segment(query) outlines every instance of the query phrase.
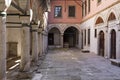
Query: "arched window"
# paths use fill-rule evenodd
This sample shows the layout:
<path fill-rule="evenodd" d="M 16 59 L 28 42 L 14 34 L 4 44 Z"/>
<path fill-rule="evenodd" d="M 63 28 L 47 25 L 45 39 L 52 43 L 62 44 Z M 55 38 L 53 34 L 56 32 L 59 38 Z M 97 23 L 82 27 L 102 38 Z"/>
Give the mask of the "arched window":
<path fill-rule="evenodd" d="M 99 18 L 97 19 L 95 24 L 98 25 L 96 24 L 104 23 L 103 19 L 101 17 L 97 17 Z"/>
<path fill-rule="evenodd" d="M 109 16 L 108 21 L 115 20 L 116 18 L 115 14 L 112 12 Z"/>

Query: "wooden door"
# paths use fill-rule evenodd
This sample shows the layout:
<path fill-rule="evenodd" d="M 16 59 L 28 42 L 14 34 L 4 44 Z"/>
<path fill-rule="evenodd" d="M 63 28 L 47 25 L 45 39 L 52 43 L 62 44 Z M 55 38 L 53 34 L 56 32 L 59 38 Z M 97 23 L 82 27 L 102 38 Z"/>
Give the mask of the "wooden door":
<path fill-rule="evenodd" d="M 99 34 L 99 51 L 98 55 L 103 56 L 104 56 L 104 32 L 102 30 Z"/>
<path fill-rule="evenodd" d="M 115 30 L 112 30 L 111 33 L 111 50 L 110 48 L 111 52 L 110 58 L 115 59 L 116 59 L 116 34 Z"/>

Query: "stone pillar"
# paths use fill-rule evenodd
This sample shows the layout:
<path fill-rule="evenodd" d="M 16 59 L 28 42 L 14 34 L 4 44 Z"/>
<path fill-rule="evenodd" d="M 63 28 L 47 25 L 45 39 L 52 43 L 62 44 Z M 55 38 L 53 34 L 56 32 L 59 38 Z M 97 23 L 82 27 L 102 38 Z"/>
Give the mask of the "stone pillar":
<path fill-rule="evenodd" d="M 44 53 L 44 49 L 45 47 L 44 42 L 45 44 L 44 37 L 44 33 L 42 33 L 42 53 Z"/>
<path fill-rule="evenodd" d="M 21 60 L 20 70 L 23 71 L 29 71 L 30 69 L 30 26 L 29 28 L 27 24 L 23 24 L 22 27 L 22 47 Z"/>
<path fill-rule="evenodd" d="M 47 49 L 46 45 L 47 47 L 46 36 L 46 32 L 44 30 L 42 33 L 42 39 L 43 37 L 42 42 L 42 47 L 43 53 L 46 53 L 46 47 Z"/>
<path fill-rule="evenodd" d="M 39 36 L 38 34 L 38 36 L 39 40 L 38 38 L 39 42 L 38 40 L 39 44 L 38 42 L 39 46 L 39 56 L 43 55 L 42 54 L 42 29 L 39 28 L 38 31 Z"/>
<path fill-rule="evenodd" d="M 33 62 L 37 62 L 38 60 L 38 34 L 37 29 L 38 31 L 38 26 L 36 25 L 32 25 L 32 60 Z"/>
<path fill-rule="evenodd" d="M 47 51 L 48 47 L 47 49 L 48 44 L 47 33 L 45 33 L 45 53 L 47 53 Z"/>
<path fill-rule="evenodd" d="M 2 12 L 1 14 L 0 12 L 0 80 L 6 80 L 6 12 Z"/>
<path fill-rule="evenodd" d="M 81 42 L 82 36 L 81 38 L 81 33 L 79 31 L 78 38 L 78 48 L 81 49 L 81 45 L 82 47 Z"/>
<path fill-rule="evenodd" d="M 110 57 L 110 53 L 109 55 L 110 52 L 109 50 L 110 46 L 110 43 L 109 45 L 110 42 L 109 43 L 110 38 L 110 35 L 108 34 L 110 34 L 106 28 L 106 32 L 104 34 L 104 44 L 105 42 L 104 51 L 104 56 L 105 58 L 109 58 Z"/>
<path fill-rule="evenodd" d="M 41 32 L 40 35 L 40 42 L 41 40 L 40 47 L 40 54 L 44 53 L 43 52 L 43 37 L 41 36 L 43 36 Z"/>
<path fill-rule="evenodd" d="M 63 48 L 63 38 L 64 34 L 62 32 L 61 34 L 61 48 Z"/>
<path fill-rule="evenodd" d="M 40 42 L 41 44 L 40 39 L 40 33 L 38 31 L 38 55 L 40 55 Z"/>

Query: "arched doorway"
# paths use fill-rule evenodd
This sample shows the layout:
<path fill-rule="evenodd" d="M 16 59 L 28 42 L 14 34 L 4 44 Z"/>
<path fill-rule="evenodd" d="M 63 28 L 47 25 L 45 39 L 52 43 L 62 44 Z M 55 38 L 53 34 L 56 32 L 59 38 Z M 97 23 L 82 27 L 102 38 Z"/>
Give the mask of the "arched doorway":
<path fill-rule="evenodd" d="M 64 33 L 64 45 L 66 45 L 67 43 L 68 47 L 76 47 L 78 44 L 79 39 L 78 41 L 79 38 L 78 35 L 79 37 L 79 33 L 78 29 L 77 29 L 74 27 L 70 27 L 66 29 Z"/>
<path fill-rule="evenodd" d="M 104 32 L 102 31 L 100 31 L 99 36 L 99 46 L 98 55 L 103 56 L 104 56 L 104 48 L 105 44 L 104 37 Z"/>
<path fill-rule="evenodd" d="M 116 59 L 116 34 L 115 30 L 112 30 L 111 33 L 111 43 L 110 54 L 110 58 L 115 59 Z"/>
<path fill-rule="evenodd" d="M 60 33 L 59 29 L 58 29 L 54 27 L 54 28 L 51 29 L 48 33 L 48 46 L 59 46 L 60 44 Z"/>

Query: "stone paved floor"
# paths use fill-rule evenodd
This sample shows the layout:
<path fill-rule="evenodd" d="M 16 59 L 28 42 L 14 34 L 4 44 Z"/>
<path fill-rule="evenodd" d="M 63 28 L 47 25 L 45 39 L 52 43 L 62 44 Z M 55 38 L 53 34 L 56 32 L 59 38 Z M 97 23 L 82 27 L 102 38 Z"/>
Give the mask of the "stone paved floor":
<path fill-rule="evenodd" d="M 48 54 L 47 54 L 45 59 L 42 64 L 38 69 L 35 74 L 35 75 L 32 80 L 120 80 L 120 68 L 112 65 L 111 64 L 109 60 L 92 53 L 83 53 L 79 51 L 81 50 L 75 49 L 58 49 L 54 50 L 49 50 Z M 41 73 L 36 73 L 39 72 Z"/>

